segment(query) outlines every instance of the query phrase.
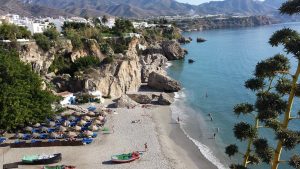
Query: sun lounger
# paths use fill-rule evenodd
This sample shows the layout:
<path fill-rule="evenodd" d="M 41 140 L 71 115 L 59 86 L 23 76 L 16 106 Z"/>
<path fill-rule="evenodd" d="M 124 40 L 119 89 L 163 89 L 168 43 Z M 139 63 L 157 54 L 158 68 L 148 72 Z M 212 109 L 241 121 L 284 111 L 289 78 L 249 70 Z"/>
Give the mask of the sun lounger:
<path fill-rule="evenodd" d="M 91 144 L 93 141 L 93 139 L 91 138 L 83 138 L 82 143 L 85 144 Z"/>
<path fill-rule="evenodd" d="M 4 143 L 7 139 L 5 138 L 0 138 L 0 144 Z"/>

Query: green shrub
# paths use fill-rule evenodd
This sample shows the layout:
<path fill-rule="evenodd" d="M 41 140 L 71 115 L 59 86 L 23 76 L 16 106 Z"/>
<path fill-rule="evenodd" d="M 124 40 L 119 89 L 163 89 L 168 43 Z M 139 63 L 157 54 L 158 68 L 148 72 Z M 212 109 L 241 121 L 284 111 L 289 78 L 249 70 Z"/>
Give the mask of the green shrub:
<path fill-rule="evenodd" d="M 51 42 L 48 37 L 43 34 L 34 34 L 34 38 L 38 46 L 44 50 L 44 51 L 48 51 L 51 47 Z"/>
<path fill-rule="evenodd" d="M 81 70 L 88 69 L 86 68 L 96 67 L 100 65 L 100 63 L 101 63 L 99 58 L 92 56 L 85 56 L 87 57 L 83 57 L 76 60 L 71 66 L 71 71 L 74 72 Z"/>
<path fill-rule="evenodd" d="M 104 58 L 102 62 L 100 63 L 105 64 L 110 64 L 114 62 L 114 58 L 111 56 Z"/>
<path fill-rule="evenodd" d="M 13 24 L 4 24 L 0 25 L 0 39 L 3 40 L 13 40 L 20 39 L 24 38 L 27 39 L 31 38 L 31 32 L 26 29 L 25 27 L 21 27 Z"/>
<path fill-rule="evenodd" d="M 51 27 L 47 29 L 46 29 L 43 34 L 49 38 L 51 40 L 57 40 L 57 38 L 58 38 L 60 34 L 56 29 L 55 27 Z"/>

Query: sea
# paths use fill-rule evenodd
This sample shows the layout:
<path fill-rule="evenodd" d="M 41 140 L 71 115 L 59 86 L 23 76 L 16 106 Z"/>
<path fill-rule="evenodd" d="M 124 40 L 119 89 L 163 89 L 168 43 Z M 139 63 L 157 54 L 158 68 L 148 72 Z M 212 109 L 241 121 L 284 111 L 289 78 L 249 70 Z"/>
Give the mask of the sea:
<path fill-rule="evenodd" d="M 228 168 L 229 164 L 241 162 L 241 156 L 233 157 L 230 160 L 225 153 L 225 147 L 230 144 L 235 143 L 240 147 L 240 151 L 244 151 L 247 143 L 236 140 L 232 130 L 234 124 L 243 121 L 251 123 L 254 121 L 252 117 L 242 116 L 238 117 L 234 115 L 233 108 L 236 104 L 244 102 L 255 103 L 255 94 L 244 87 L 244 82 L 248 79 L 252 77 L 256 65 L 259 61 L 273 56 L 278 53 L 285 54 L 283 47 L 271 47 L 268 42 L 271 35 L 278 30 L 287 27 L 300 31 L 300 23 L 285 23 L 265 26 L 246 28 L 230 29 L 210 30 L 198 32 L 187 32 L 183 33 L 185 37 L 190 37 L 194 40 L 190 43 L 182 46 L 188 50 L 188 54 L 185 60 L 173 61 L 169 63 L 168 74 L 182 84 L 183 90 L 175 94 L 175 102 L 172 106 L 172 115 L 175 120 L 178 116 L 182 120 L 181 127 L 187 136 L 194 144 L 198 146 L 200 152 L 210 161 L 220 169 Z M 260 136 L 270 140 L 270 145 L 275 147 L 276 143 L 274 133 L 268 129 L 260 129 Z M 288 160 L 291 155 L 300 154 L 300 147 L 298 146 L 295 150 L 289 151 L 283 151 L 283 160 Z M 300 131 L 300 120 L 291 122 L 290 128 Z M 300 109 L 300 100 L 296 99 L 293 111 L 296 114 Z M 294 72 L 297 61 L 291 56 L 287 56 L 291 59 L 292 69 Z M 249 166 L 249 168 L 260 169 L 270 168 L 266 165 L 259 165 L 255 166 Z M 201 37 L 207 40 L 205 43 L 196 43 L 196 37 Z M 292 168 L 285 164 L 281 164 L 280 168 L 287 169 Z M 188 64 L 188 58 L 197 61 L 192 64 Z"/>

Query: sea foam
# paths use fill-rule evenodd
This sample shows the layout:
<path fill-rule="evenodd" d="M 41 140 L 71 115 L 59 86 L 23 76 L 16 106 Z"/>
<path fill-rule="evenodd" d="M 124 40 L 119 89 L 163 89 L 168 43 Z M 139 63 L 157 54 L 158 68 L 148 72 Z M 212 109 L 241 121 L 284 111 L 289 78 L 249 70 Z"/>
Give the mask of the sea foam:
<path fill-rule="evenodd" d="M 210 149 L 209 147 L 203 144 L 199 141 L 191 137 L 183 128 L 184 122 L 182 122 L 180 126 L 181 129 L 187 137 L 189 139 L 197 146 L 201 154 L 209 161 L 219 169 L 228 169 L 228 167 L 225 167 L 221 162 L 214 154 Z M 175 104 L 174 102 L 171 107 L 172 113 L 172 118 L 175 119 L 180 116 L 181 119 L 185 119 L 187 116 L 187 114 L 185 114 L 181 104 L 184 104 L 182 99 L 186 98 L 186 93 L 185 95 L 184 91 L 180 91 L 182 92 L 176 92 L 174 96 L 175 100 Z"/>

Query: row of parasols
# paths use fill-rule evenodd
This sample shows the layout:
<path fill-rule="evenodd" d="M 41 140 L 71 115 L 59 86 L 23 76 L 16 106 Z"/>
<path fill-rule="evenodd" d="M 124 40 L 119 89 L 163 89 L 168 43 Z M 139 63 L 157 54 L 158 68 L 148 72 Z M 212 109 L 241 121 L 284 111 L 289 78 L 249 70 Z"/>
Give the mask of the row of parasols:
<path fill-rule="evenodd" d="M 29 134 L 23 134 L 19 133 L 15 135 L 15 138 L 24 139 L 29 139 L 33 138 L 38 139 L 55 138 L 55 139 L 59 138 L 90 137 L 95 137 L 98 135 L 94 132 L 100 131 L 106 121 L 106 114 L 102 112 L 102 113 L 89 112 L 84 114 L 79 112 L 65 112 L 60 115 L 55 116 L 51 119 L 47 119 L 47 122 L 43 124 L 38 123 L 32 126 L 27 126 L 29 127 L 24 128 L 24 132 Z"/>

